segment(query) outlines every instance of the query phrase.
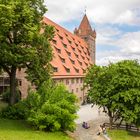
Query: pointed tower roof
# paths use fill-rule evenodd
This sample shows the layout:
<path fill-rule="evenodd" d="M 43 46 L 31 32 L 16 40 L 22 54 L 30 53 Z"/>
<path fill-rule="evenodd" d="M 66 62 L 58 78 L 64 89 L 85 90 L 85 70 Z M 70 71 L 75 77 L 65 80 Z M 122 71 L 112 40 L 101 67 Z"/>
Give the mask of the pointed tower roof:
<path fill-rule="evenodd" d="M 86 14 L 85 14 L 82 20 L 78 29 L 78 30 L 85 31 L 92 31 L 92 29 Z"/>
<path fill-rule="evenodd" d="M 76 27 L 74 33 L 78 36 L 82 38 L 83 38 L 90 35 L 96 38 L 96 34 L 95 30 L 92 30 L 92 28 L 90 24 L 86 14 L 85 14 L 82 20 L 78 29 Z"/>

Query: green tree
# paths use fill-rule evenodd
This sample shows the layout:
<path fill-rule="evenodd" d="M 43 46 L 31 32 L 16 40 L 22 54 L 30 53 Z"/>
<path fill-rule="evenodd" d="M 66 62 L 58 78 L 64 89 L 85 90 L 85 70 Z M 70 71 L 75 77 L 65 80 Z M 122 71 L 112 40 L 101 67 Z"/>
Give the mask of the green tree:
<path fill-rule="evenodd" d="M 44 25 L 44 24 L 45 23 L 41 22 L 44 14 L 47 10 L 43 3 L 44 3 L 44 0 L 0 0 L 0 56 L 0 64 L 2 69 L 9 74 L 10 80 L 10 103 L 11 105 L 15 103 L 16 79 L 16 73 L 18 68 L 25 68 L 26 71 L 25 71 L 28 75 L 28 79 L 32 82 L 38 87 L 42 82 L 49 78 L 49 71 L 50 67 L 49 63 L 52 58 L 52 51 L 49 43 L 53 36 L 53 27 Z"/>
<path fill-rule="evenodd" d="M 96 65 L 91 67 L 88 72 L 85 80 L 86 86 L 90 86 L 89 92 L 89 96 L 91 97 L 92 102 L 100 106 L 104 107 L 105 110 L 109 117 L 110 123 L 111 126 L 115 121 L 120 120 L 120 124 L 123 120 L 129 123 L 135 123 L 137 122 L 140 111 L 139 104 L 140 106 L 140 66 L 138 62 L 134 60 L 135 61 L 129 60 L 125 60 L 115 64 L 111 64 L 107 66 L 96 66 Z"/>
<path fill-rule="evenodd" d="M 38 129 L 40 129 L 50 131 L 63 131 L 68 130 L 72 131 L 75 129 L 75 125 L 76 126 L 74 121 L 77 117 L 76 113 L 78 108 L 76 104 L 77 99 L 75 95 L 71 93 L 66 89 L 64 85 L 60 84 L 58 85 L 54 85 L 54 84 L 50 82 L 46 82 L 39 88 L 38 92 L 30 94 L 29 95 L 25 101 L 26 103 L 26 107 L 29 111 L 27 118 L 28 122 L 33 125 Z"/>

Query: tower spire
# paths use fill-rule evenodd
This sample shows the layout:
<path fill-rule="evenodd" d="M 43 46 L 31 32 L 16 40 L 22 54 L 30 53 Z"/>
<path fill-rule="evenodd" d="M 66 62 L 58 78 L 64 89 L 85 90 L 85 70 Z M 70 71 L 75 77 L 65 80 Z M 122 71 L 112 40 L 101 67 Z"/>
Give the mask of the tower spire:
<path fill-rule="evenodd" d="M 78 29 L 76 28 L 74 32 L 76 35 L 80 37 L 86 41 L 89 48 L 90 55 L 93 62 L 95 65 L 95 44 L 96 34 L 95 30 L 92 30 L 92 28 L 87 17 L 86 12 L 82 20 Z"/>

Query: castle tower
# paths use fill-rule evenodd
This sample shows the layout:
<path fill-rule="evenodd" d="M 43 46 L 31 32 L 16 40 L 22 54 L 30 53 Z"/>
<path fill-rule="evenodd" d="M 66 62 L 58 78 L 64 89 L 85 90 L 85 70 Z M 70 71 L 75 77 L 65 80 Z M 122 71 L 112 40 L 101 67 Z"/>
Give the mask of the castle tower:
<path fill-rule="evenodd" d="M 74 34 L 78 36 L 86 41 L 89 48 L 89 50 L 90 56 L 93 62 L 94 65 L 95 63 L 95 53 L 96 45 L 95 47 L 96 32 L 95 30 L 92 30 L 92 28 L 86 15 L 87 14 L 85 14 L 82 20 L 78 29 L 76 28 L 74 32 Z"/>

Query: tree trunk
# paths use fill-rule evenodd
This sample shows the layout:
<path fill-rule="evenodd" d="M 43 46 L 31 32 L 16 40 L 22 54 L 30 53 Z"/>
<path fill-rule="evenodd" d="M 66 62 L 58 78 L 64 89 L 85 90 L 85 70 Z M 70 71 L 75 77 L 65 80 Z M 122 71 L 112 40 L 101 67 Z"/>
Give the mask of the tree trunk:
<path fill-rule="evenodd" d="M 15 104 L 16 100 L 16 67 L 12 67 L 11 69 L 10 78 L 10 99 L 9 104 L 11 105 Z"/>
<path fill-rule="evenodd" d="M 112 112 L 109 110 L 108 109 L 108 114 L 109 118 L 110 128 L 112 128 L 113 122 Z"/>

